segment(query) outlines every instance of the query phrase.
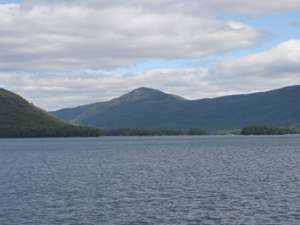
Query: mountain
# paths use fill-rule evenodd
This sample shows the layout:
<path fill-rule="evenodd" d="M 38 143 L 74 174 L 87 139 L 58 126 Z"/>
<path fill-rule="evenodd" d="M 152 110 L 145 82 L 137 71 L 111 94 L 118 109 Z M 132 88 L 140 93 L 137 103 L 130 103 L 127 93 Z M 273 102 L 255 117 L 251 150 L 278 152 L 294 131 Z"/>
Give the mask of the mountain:
<path fill-rule="evenodd" d="M 31 104 L 21 97 L 15 94 L 4 89 L 0 89 L 0 137 L 49 137 L 72 136 L 98 136 L 98 130 L 96 129 L 77 126 L 68 124 Z"/>
<path fill-rule="evenodd" d="M 109 128 L 194 128 L 199 127 L 211 130 L 240 128 L 250 124 L 263 124 L 277 126 L 291 126 L 300 125 L 300 86 L 293 86 L 270 91 L 251 94 L 228 96 L 209 99 L 193 100 L 188 100 L 178 96 L 167 94 L 161 91 L 147 88 L 140 88 L 122 96 L 109 101 L 60 110 L 52 113 L 56 116 L 64 120 L 94 127 Z"/>

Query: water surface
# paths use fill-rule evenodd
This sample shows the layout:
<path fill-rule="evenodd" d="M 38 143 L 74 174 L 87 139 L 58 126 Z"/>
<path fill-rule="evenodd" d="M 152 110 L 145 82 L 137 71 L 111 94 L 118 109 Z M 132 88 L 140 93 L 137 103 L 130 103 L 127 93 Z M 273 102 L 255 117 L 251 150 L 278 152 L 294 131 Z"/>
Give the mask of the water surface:
<path fill-rule="evenodd" d="M 267 224 L 300 225 L 300 136 L 271 137 L 184 137 L 108 138 L 40 139 L 0 139 L 0 225 L 7 225 L 144 225 L 153 224 L 163 225 L 210 224 L 214 225 L 227 224 L 263 225 Z"/>

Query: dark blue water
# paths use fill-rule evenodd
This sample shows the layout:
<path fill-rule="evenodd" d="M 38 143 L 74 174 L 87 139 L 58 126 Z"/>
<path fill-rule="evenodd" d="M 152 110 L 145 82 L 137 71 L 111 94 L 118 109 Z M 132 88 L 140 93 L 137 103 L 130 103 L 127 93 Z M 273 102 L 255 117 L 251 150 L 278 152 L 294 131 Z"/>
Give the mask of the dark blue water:
<path fill-rule="evenodd" d="M 214 225 L 227 224 L 264 225 L 268 224 L 289 225 L 300 225 L 300 136 L 285 136 L 283 137 L 172 137 L 150 138 L 112 138 L 78 139 L 23 139 L 0 140 L 0 225 L 96 225 L 100 224 L 133 225 L 156 224 L 161 225 L 210 224 Z"/>

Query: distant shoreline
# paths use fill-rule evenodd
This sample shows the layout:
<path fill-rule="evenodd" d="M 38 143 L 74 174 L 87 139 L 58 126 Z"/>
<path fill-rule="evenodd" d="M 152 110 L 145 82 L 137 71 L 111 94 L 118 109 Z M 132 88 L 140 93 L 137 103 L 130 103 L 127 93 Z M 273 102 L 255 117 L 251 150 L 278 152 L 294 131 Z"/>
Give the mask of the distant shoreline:
<path fill-rule="evenodd" d="M 280 137 L 299 136 L 300 134 L 298 133 L 296 134 L 276 135 L 246 135 L 248 136 L 242 135 L 191 135 L 171 136 L 122 136 L 97 136 L 85 137 L 81 136 L 77 137 L 8 137 L 10 138 L 4 137 L 0 137 L 0 141 L 3 140 L 34 140 L 53 139 L 53 140 L 60 139 L 92 139 L 111 138 L 137 138 L 135 139 L 144 138 L 168 138 L 166 137 L 172 138 L 179 137 L 177 138 L 182 138 L 187 137 L 185 138 L 191 137 L 189 138 L 195 137 L 193 138 L 209 137 L 213 138 L 224 137 L 234 137 L 239 138 L 237 137 L 244 138 L 254 138 L 273 137 Z"/>
<path fill-rule="evenodd" d="M 52 136 L 53 135 L 45 136 L 41 135 L 25 136 L 1 136 L 0 139 L 16 139 L 45 138 L 88 138 L 111 137 L 175 137 L 184 136 L 188 137 L 197 136 L 278 136 L 298 134 L 300 133 L 299 130 L 288 128 L 279 128 L 263 125 L 253 125 L 241 129 L 229 130 L 213 131 L 209 131 L 205 129 L 200 128 L 180 129 L 158 128 L 130 128 L 108 129 L 100 129 L 94 128 L 97 132 L 98 135 L 81 135 L 75 136 L 65 135 L 67 136 L 62 135 Z"/>

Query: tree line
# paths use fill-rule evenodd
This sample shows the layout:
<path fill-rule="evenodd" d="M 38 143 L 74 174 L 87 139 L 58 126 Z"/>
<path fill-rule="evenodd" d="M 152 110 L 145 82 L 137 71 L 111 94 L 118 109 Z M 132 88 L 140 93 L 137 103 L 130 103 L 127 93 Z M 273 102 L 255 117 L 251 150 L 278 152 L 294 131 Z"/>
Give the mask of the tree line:
<path fill-rule="evenodd" d="M 172 136 L 193 135 L 207 135 L 208 131 L 204 129 L 198 128 L 193 128 L 185 130 L 186 129 L 182 129 L 162 128 L 120 128 L 118 129 L 105 129 L 101 130 L 101 136 Z"/>
<path fill-rule="evenodd" d="M 297 130 L 289 128 L 280 127 L 276 127 L 265 125 L 252 125 L 245 127 L 241 130 L 241 134 L 244 135 L 281 135 L 292 134 L 296 134 L 297 132 Z"/>
<path fill-rule="evenodd" d="M 112 136 L 182 136 L 205 135 L 214 134 L 214 132 L 205 129 L 199 128 L 184 129 L 166 128 L 127 128 L 105 129 L 91 128 L 72 125 L 62 123 L 57 126 L 52 126 L 40 124 L 39 125 L 35 124 L 20 127 L 16 126 L 9 126 L 5 127 L 0 125 L 0 137 L 4 138 L 21 137 L 89 137 Z M 266 125 L 251 125 L 243 128 L 239 131 L 228 131 L 227 134 L 246 135 L 277 135 L 294 134 L 299 133 L 299 130 L 288 128 L 278 127 L 274 127 Z"/>

